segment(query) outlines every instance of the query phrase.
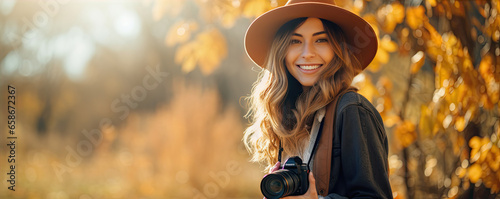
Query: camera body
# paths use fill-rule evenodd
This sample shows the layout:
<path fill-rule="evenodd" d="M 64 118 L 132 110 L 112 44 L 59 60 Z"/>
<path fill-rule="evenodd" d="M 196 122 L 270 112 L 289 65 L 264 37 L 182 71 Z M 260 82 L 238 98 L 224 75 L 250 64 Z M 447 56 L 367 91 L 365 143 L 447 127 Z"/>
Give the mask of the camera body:
<path fill-rule="evenodd" d="M 310 171 L 308 165 L 305 163 L 303 163 L 301 158 L 297 156 L 286 159 L 282 167 L 283 168 L 266 175 L 261 182 L 261 191 L 264 196 L 268 199 L 276 199 L 287 196 L 302 195 L 308 191 L 309 185 L 308 176 Z"/>

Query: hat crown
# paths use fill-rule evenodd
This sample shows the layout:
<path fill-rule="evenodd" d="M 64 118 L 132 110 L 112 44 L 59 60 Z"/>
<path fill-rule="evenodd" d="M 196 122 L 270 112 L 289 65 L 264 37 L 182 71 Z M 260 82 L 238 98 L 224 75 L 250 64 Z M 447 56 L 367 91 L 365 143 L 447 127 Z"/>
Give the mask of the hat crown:
<path fill-rule="evenodd" d="M 324 3 L 329 4 L 336 5 L 336 4 L 334 0 L 290 0 L 285 4 L 288 5 L 299 3 Z"/>

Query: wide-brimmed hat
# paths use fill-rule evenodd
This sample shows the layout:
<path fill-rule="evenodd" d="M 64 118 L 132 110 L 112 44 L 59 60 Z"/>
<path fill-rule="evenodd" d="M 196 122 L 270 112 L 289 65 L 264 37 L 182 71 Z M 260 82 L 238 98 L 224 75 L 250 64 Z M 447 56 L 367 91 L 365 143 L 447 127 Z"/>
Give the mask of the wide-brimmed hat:
<path fill-rule="evenodd" d="M 279 28 L 287 22 L 293 19 L 305 17 L 313 17 L 328 20 L 338 25 L 345 34 L 348 45 L 356 57 L 360 62 L 363 69 L 367 67 L 373 59 L 376 53 L 378 47 L 378 43 L 376 35 L 369 23 L 357 15 L 347 10 L 337 6 L 333 0 L 289 0 L 284 6 L 273 9 L 261 15 L 252 22 L 247 31 L 245 37 L 245 48 L 248 55 L 254 63 L 262 67 L 268 54 L 273 39 Z"/>

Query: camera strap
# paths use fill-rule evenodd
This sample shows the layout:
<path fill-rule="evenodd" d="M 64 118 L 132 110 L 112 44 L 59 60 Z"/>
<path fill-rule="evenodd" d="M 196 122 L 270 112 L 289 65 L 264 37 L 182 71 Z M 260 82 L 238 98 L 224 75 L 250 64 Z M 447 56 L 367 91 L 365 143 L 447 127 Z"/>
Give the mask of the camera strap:
<path fill-rule="evenodd" d="M 310 167 L 311 163 L 310 165 L 312 159 L 313 159 L 315 151 L 316 151 L 319 141 L 321 137 L 322 131 L 323 122 L 321 122 L 320 127 L 317 133 L 316 138 L 314 142 L 314 144 L 311 150 L 311 152 L 307 162 L 308 167 Z"/>
<path fill-rule="evenodd" d="M 279 142 L 279 147 L 278 162 L 282 163 L 281 162 L 281 158 L 283 149 L 281 143 L 281 139 Z"/>
<path fill-rule="evenodd" d="M 341 100 L 344 94 L 351 91 L 356 93 L 357 89 L 351 87 L 342 91 L 337 95 L 333 101 L 326 106 L 326 112 L 325 117 L 323 120 L 320 132 L 324 132 L 322 136 L 318 134 L 317 143 L 315 143 L 317 150 L 314 155 L 313 169 L 314 171 L 314 177 L 316 180 L 316 188 L 319 195 L 325 196 L 328 194 L 330 179 L 330 174 L 332 162 L 333 145 L 333 141 L 335 132 L 335 125 L 337 108 L 338 104 Z"/>

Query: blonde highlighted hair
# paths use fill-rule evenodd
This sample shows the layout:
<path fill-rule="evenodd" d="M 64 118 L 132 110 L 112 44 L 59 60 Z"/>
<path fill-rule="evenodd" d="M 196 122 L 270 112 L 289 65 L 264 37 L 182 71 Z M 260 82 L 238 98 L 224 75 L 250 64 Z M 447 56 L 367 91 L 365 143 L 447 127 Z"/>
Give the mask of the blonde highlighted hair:
<path fill-rule="evenodd" d="M 252 155 L 252 161 L 263 163 L 268 169 L 278 161 L 279 142 L 281 142 L 285 156 L 300 155 L 304 149 L 303 142 L 310 137 L 308 130 L 316 111 L 330 103 L 339 92 L 349 87 L 354 77 L 362 70 L 359 62 L 350 50 L 340 27 L 330 21 L 321 19 L 333 51 L 335 55 L 315 84 L 309 88 L 303 91 L 301 84 L 286 70 L 285 59 L 292 33 L 308 18 L 297 18 L 286 23 L 280 28 L 275 36 L 263 68 L 253 86 L 251 94 L 248 98 L 249 110 L 246 116 L 251 119 L 251 125 L 245 130 L 243 139 L 246 147 Z"/>

